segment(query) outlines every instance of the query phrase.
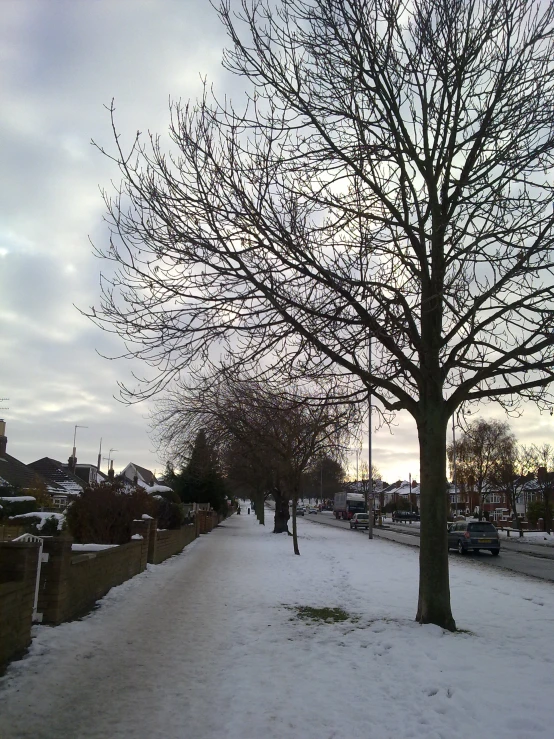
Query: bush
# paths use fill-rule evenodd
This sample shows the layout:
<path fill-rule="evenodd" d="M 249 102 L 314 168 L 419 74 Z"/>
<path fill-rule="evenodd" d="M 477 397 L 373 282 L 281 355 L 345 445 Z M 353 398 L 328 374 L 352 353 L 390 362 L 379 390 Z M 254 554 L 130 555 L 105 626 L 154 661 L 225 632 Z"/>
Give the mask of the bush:
<path fill-rule="evenodd" d="M 175 492 L 169 493 L 162 493 L 157 500 L 156 511 L 155 515 L 158 520 L 158 527 L 162 529 L 177 529 L 181 527 L 185 520 L 185 510 L 183 505 L 180 501 L 179 497 Z"/>
<path fill-rule="evenodd" d="M 35 498 L 31 501 L 23 500 L 14 500 L 12 501 L 0 500 L 0 518 L 9 518 L 9 517 L 36 511 L 37 505 Z M 10 497 L 8 492 L 5 497 Z"/>
<path fill-rule="evenodd" d="M 66 514 L 68 527 L 76 542 L 81 543 L 122 544 L 130 541 L 133 520 L 141 518 L 144 513 L 156 518 L 157 512 L 157 500 L 140 488 L 127 491 L 118 481 L 87 487 L 83 492 L 69 507 Z"/>
<path fill-rule="evenodd" d="M 541 518 L 546 522 L 551 521 L 553 513 L 551 504 L 547 507 L 543 501 L 539 500 L 528 502 L 527 509 L 527 518 L 530 525 L 534 528 L 536 528 L 538 524 L 538 519 Z"/>
<path fill-rule="evenodd" d="M 27 516 L 24 518 L 14 520 L 13 522 L 24 527 L 26 532 L 38 536 L 59 536 L 62 531 L 66 528 L 66 523 L 64 519 L 60 527 L 59 517 L 52 515 L 45 519 L 38 515 L 36 516 Z"/>

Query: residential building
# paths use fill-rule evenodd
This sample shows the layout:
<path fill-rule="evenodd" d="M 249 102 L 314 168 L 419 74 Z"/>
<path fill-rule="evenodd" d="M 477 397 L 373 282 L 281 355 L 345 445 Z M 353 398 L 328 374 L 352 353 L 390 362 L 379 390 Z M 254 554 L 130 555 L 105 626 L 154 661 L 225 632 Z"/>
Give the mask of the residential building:
<path fill-rule="evenodd" d="M 120 474 L 126 480 L 131 483 L 150 487 L 159 483 L 152 471 L 140 466 L 135 463 L 129 463 Z"/>

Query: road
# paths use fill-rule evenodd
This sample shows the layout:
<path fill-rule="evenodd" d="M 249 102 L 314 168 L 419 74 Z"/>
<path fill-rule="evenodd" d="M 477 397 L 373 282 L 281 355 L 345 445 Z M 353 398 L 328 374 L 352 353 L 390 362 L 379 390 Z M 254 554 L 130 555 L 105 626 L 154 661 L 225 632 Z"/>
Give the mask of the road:
<path fill-rule="evenodd" d="M 550 548 L 528 545 L 526 552 L 522 551 L 524 546 L 516 542 L 507 542 L 503 540 L 500 557 L 493 557 L 487 552 L 472 553 L 467 555 L 460 555 L 451 551 L 450 556 L 455 557 L 462 557 L 476 566 L 488 566 L 511 571 L 516 573 L 554 582 L 554 552 Z M 419 547 L 419 527 L 403 524 L 384 529 L 374 528 L 374 536 L 410 546 Z M 336 520 L 331 512 L 325 511 L 314 515 L 308 515 L 304 518 L 310 522 L 342 528 L 349 530 L 349 522 Z M 351 531 L 352 535 L 367 536 L 367 531 L 361 529 Z"/>

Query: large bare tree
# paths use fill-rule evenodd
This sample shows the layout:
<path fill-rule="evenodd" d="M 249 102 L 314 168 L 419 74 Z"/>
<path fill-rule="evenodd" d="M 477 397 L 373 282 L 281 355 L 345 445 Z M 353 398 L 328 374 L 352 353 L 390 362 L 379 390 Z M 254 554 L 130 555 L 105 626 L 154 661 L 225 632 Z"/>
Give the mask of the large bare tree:
<path fill-rule="evenodd" d="M 417 620 L 455 629 L 450 604 L 446 531 L 446 430 L 449 417 L 464 403 L 491 399 L 511 408 L 524 398 L 547 404 L 553 364 L 553 211 L 554 91 L 553 4 L 519 0 L 222 0 L 218 12 L 231 40 L 223 62 L 250 90 L 245 107 L 212 98 L 209 89 L 197 104 L 172 104 L 171 143 L 166 153 L 158 136 L 137 137 L 130 149 L 124 148 L 114 123 L 115 147 L 110 153 L 121 169 L 122 185 L 106 198 L 113 238 L 103 256 L 115 263 L 115 276 L 105 279 L 96 321 L 124 338 L 130 355 L 144 359 L 158 370 L 152 381 L 130 392 L 134 399 L 156 393 L 189 367 L 223 350 L 243 364 L 261 361 L 293 376 L 343 376 L 365 402 L 369 391 L 383 413 L 406 409 L 416 421 L 420 446 L 421 504 L 420 584 Z"/>

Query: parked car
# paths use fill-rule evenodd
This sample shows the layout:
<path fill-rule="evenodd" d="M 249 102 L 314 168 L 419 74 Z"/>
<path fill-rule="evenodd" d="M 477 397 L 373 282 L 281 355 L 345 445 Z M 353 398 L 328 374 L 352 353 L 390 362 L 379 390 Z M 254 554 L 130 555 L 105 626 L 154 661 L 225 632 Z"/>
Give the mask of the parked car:
<path fill-rule="evenodd" d="M 460 521 L 449 524 L 448 531 L 448 549 L 457 549 L 460 554 L 465 554 L 470 551 L 478 551 L 481 549 L 486 549 L 490 551 L 492 555 L 497 556 L 500 550 L 500 542 L 498 532 L 496 528 L 492 523 L 485 521 Z"/>
<path fill-rule="evenodd" d="M 316 514 L 319 512 L 317 508 L 315 507 L 310 507 L 308 510 L 308 514 Z"/>
<path fill-rule="evenodd" d="M 305 514 L 305 507 L 302 505 L 298 505 L 296 511 L 297 515 L 304 516 Z"/>
<path fill-rule="evenodd" d="M 362 528 L 369 529 L 369 513 L 355 513 L 350 521 L 350 528 L 356 528 L 354 529 Z"/>
<path fill-rule="evenodd" d="M 392 514 L 392 522 L 405 522 L 420 521 L 420 515 L 414 512 L 405 510 L 395 510 Z"/>

